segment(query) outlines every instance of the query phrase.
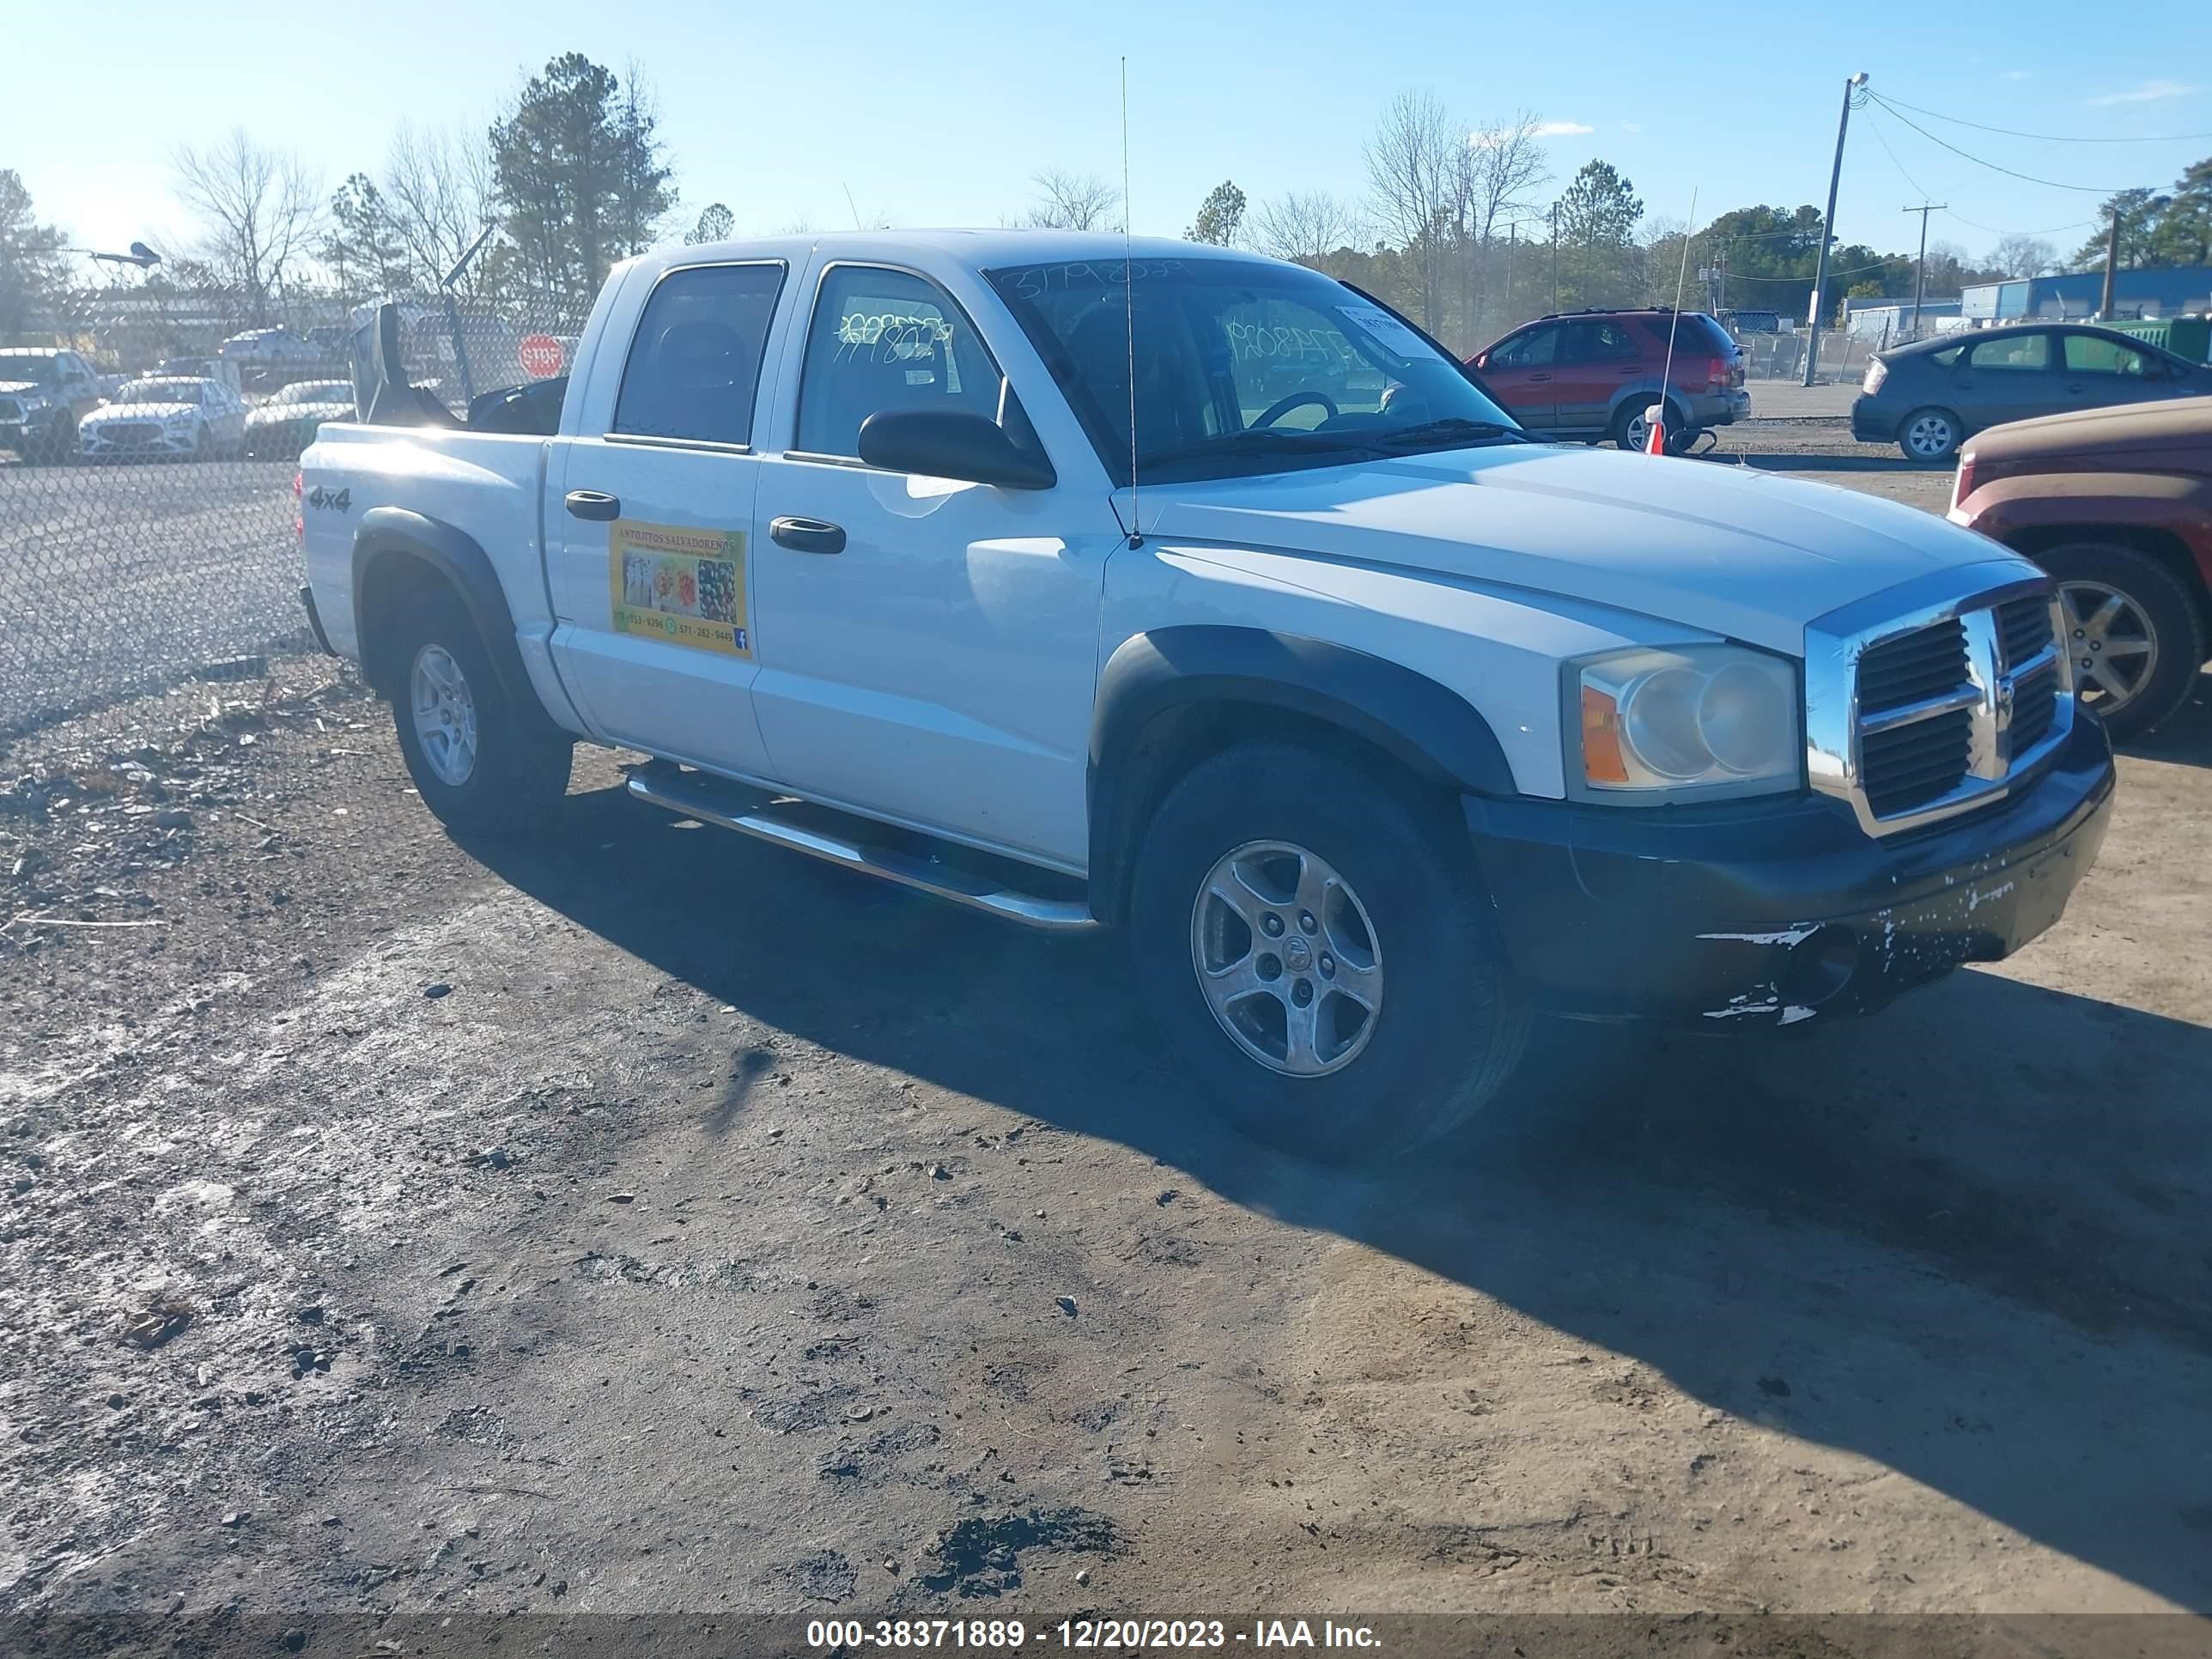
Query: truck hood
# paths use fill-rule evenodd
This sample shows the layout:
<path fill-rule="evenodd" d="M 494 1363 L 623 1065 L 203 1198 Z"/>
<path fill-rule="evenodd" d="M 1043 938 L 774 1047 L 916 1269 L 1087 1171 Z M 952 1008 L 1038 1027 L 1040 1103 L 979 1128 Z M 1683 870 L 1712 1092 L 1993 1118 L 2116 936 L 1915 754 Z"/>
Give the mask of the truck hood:
<path fill-rule="evenodd" d="M 2069 458 L 2124 457 L 2136 471 L 2180 470 L 2196 473 L 2212 472 L 2212 396 L 2076 410 L 1994 427 L 1978 434 L 1966 446 L 1979 459 L 2002 464 L 2062 461 Z"/>
<path fill-rule="evenodd" d="M 1833 609 L 1940 568 L 1997 561 L 2032 575 L 2035 568 L 1991 541 L 1915 508 L 1831 486 L 1776 477 L 1748 468 L 1578 447 L 1510 445 L 1254 477 L 1164 486 L 1140 497 L 1145 533 L 1171 542 L 1194 540 L 1419 571 L 1607 605 L 1802 657 L 1806 623 Z"/>

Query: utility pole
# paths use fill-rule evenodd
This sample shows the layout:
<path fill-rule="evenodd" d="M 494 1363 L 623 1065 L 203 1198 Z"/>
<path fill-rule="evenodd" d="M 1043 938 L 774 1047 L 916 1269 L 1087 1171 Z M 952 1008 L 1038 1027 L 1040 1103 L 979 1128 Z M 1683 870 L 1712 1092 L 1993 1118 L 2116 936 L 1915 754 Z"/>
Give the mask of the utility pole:
<path fill-rule="evenodd" d="M 1923 295 L 1924 288 L 1924 272 L 1928 216 L 1931 211 L 1945 210 L 1948 204 L 1925 204 L 1917 208 L 1909 206 L 1900 210 L 1907 213 L 1918 213 L 1921 216 L 1919 253 L 1916 266 L 1915 290 L 1911 321 L 1911 333 L 1914 339 L 1919 339 Z"/>
<path fill-rule="evenodd" d="M 1846 79 L 1825 217 L 1808 313 L 1808 336 L 1802 385 L 1810 387 L 1815 381 L 1825 283 L 1830 246 L 1833 240 L 1833 225 L 1841 167 L 1853 94 L 1869 82 L 1867 72 L 1860 71 Z"/>
<path fill-rule="evenodd" d="M 2111 322 L 2116 301 L 2116 286 L 2120 228 L 2120 208 L 2116 199 L 2112 208 L 2099 315 L 2101 320 Z"/>

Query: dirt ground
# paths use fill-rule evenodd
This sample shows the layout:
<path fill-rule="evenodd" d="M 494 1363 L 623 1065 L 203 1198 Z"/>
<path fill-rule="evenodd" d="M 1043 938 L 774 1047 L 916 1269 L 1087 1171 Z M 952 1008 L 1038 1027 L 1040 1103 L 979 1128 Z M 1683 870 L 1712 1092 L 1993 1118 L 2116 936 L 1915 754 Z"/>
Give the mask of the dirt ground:
<path fill-rule="evenodd" d="M 409 793 L 384 710 L 326 661 L 279 659 L 266 685 L 210 687 L 181 728 L 172 700 L 123 739 L 58 727 L 15 743 L 0 771 L 0 1613 L 978 1610 L 1054 1620 L 1082 1608 L 1875 1613 L 2212 1610 L 2212 697 L 2125 759 L 2118 822 L 2061 927 L 2009 963 L 1961 972 L 1875 1019 L 1761 1042 L 1549 1028 L 1511 1097 L 1438 1155 L 1347 1178 L 1263 1153 L 1214 1130 L 1138 1014 L 1116 939 L 1042 939 L 653 811 L 621 794 L 612 758 L 585 750 L 565 811 L 526 848 L 455 845 Z M 1725 456 L 1941 507 L 1948 476 L 1904 467 L 1812 424 L 1743 434 Z"/>

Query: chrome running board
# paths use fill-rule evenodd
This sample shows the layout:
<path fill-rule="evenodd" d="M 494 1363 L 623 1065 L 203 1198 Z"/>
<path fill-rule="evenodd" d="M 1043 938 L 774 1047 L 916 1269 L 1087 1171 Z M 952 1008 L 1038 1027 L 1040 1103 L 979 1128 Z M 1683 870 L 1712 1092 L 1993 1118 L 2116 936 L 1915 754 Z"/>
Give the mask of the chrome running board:
<path fill-rule="evenodd" d="M 738 790 L 706 774 L 678 769 L 661 763 L 635 769 L 628 780 L 628 791 L 635 797 L 678 814 L 721 827 L 1031 927 L 1053 932 L 1084 931 L 1100 926 L 1082 900 L 1043 898 L 998 883 L 986 873 L 880 846 L 776 816 L 775 803 L 763 799 L 758 806 L 742 806 L 717 798 Z"/>

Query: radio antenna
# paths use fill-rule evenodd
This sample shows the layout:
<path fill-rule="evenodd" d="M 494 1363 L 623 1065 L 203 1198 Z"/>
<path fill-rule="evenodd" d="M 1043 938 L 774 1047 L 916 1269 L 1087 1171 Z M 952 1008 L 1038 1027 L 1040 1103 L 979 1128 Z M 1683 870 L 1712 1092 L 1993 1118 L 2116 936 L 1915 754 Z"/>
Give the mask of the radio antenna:
<path fill-rule="evenodd" d="M 1676 295 L 1670 320 L 1658 406 L 1662 419 L 1655 424 L 1660 428 L 1659 453 L 1666 446 L 1663 428 L 1667 394 L 1671 384 L 1671 368 L 1686 275 L 1686 264 L 1691 240 L 1694 229 L 1698 189 L 1693 185 L 1687 222 L 1685 227 Z"/>
<path fill-rule="evenodd" d="M 1124 269 L 1125 307 L 1129 409 L 1131 494 L 1127 545 L 1133 550 L 1143 546 L 1138 478 L 1139 457 L 1133 331 L 1133 290 L 1134 276 L 1131 221 L 1127 54 L 1121 58 L 1121 103 L 1125 256 Z"/>

